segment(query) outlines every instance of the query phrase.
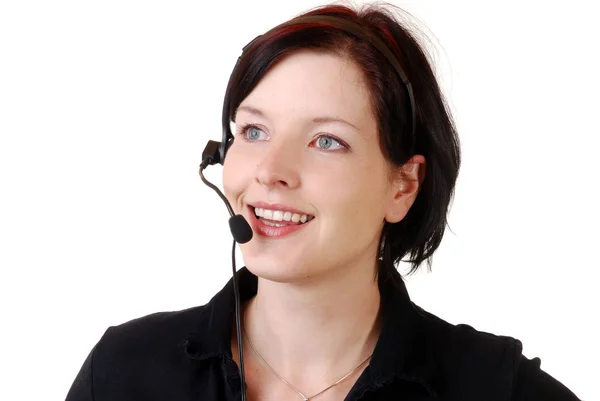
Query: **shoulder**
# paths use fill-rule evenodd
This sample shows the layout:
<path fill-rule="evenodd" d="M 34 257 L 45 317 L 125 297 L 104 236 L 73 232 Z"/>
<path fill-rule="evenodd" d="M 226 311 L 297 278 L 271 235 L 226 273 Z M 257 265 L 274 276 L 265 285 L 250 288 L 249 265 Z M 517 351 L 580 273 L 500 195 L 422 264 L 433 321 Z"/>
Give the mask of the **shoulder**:
<path fill-rule="evenodd" d="M 98 380 L 110 375 L 112 381 L 117 377 L 126 380 L 132 380 L 140 376 L 140 372 L 144 372 L 144 376 L 151 377 L 172 368 L 176 370 L 185 364 L 184 342 L 189 334 L 198 328 L 205 306 L 200 306 L 184 310 L 171 312 L 160 312 L 138 318 L 116 326 L 109 327 L 93 350 L 93 363 L 95 376 L 99 375 Z"/>
<path fill-rule="evenodd" d="M 541 362 L 540 358 L 529 359 L 521 355 L 515 369 L 515 378 L 513 396 L 512 401 L 540 400 L 553 401 L 575 401 L 579 400 L 576 395 L 560 382 L 556 379 L 541 369 Z"/>
<path fill-rule="evenodd" d="M 474 399 L 494 394 L 494 400 L 510 400 L 510 394 L 513 384 L 515 368 L 522 350 L 522 343 L 513 337 L 494 334 L 478 330 L 467 324 L 452 324 L 416 306 L 416 310 L 420 318 L 422 335 L 430 348 L 430 353 L 438 370 L 440 389 L 442 393 L 451 394 L 459 394 L 466 399 Z"/>
<path fill-rule="evenodd" d="M 478 330 L 467 324 L 452 324 L 416 306 L 422 325 L 422 332 L 431 348 L 431 353 L 439 370 L 440 385 L 444 393 L 459 393 L 464 397 L 478 397 L 494 395 L 493 399 L 518 401 L 523 400 L 579 400 L 576 396 L 559 382 L 540 369 L 540 358 L 530 360 L 522 354 L 523 345 L 520 340 L 510 336 L 495 334 Z"/>
<path fill-rule="evenodd" d="M 206 305 L 175 312 L 161 312 L 138 318 L 119 325 L 108 328 L 92 350 L 79 372 L 67 396 L 67 400 L 120 400 L 131 399 L 130 394 L 137 394 L 139 399 L 168 399 L 174 384 L 180 384 L 185 387 L 181 382 L 186 377 L 180 373 L 187 371 L 187 361 L 182 346 L 188 334 L 199 326 Z"/>
<path fill-rule="evenodd" d="M 134 319 L 119 325 L 109 327 L 98 344 L 96 348 L 123 348 L 136 349 L 163 344 L 167 346 L 182 340 L 192 331 L 196 329 L 201 318 L 205 306 L 199 306 L 179 311 L 159 312 Z"/>
<path fill-rule="evenodd" d="M 515 360 L 522 350 L 522 345 L 520 341 L 510 336 L 500 335 L 478 330 L 468 324 L 452 324 L 433 314 L 413 304 L 418 315 L 422 333 L 433 347 L 437 350 L 439 355 L 453 362 L 453 366 L 457 367 L 457 362 L 467 364 L 491 358 L 500 359 Z"/>
<path fill-rule="evenodd" d="M 148 338 L 170 336 L 175 336 L 189 330 L 194 330 L 197 326 L 198 322 L 201 317 L 206 305 L 203 305 L 177 311 L 173 311 L 159 312 L 136 318 L 121 324 L 109 328 L 110 333 L 125 339 L 131 336 L 137 336 L 141 335 Z"/>

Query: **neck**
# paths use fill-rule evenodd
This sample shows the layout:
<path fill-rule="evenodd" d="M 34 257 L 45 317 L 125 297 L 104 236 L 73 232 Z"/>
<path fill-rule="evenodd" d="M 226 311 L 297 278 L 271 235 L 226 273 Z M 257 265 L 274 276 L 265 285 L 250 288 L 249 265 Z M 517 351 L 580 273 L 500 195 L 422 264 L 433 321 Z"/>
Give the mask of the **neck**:
<path fill-rule="evenodd" d="M 260 354 L 281 376 L 300 382 L 307 379 L 307 372 L 311 372 L 311 376 L 331 378 L 345 374 L 372 353 L 379 336 L 380 324 L 378 317 L 380 298 L 377 280 L 373 280 L 373 271 L 366 269 L 356 269 L 328 278 L 320 278 L 308 283 L 279 283 L 259 278 L 257 295 L 247 303 L 245 309 L 244 326 L 249 339 Z"/>

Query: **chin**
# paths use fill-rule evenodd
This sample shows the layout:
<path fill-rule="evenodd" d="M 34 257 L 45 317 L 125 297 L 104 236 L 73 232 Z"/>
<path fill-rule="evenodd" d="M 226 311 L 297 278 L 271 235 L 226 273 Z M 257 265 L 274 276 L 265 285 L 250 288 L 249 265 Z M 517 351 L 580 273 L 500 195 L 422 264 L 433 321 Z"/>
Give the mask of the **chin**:
<path fill-rule="evenodd" d="M 251 241 L 240 246 L 244 262 L 249 271 L 259 277 L 270 280 L 280 282 L 285 282 L 294 281 L 307 275 L 309 268 L 306 264 L 306 249 L 292 246 L 281 246 L 281 243 L 257 242 Z"/>
<path fill-rule="evenodd" d="M 246 266 L 249 271 L 258 277 L 267 280 L 280 283 L 291 283 L 305 280 L 316 273 L 303 263 L 299 264 L 293 262 L 287 258 L 287 260 L 274 260 L 270 258 L 256 258 L 256 260 L 250 258 L 247 261 Z"/>

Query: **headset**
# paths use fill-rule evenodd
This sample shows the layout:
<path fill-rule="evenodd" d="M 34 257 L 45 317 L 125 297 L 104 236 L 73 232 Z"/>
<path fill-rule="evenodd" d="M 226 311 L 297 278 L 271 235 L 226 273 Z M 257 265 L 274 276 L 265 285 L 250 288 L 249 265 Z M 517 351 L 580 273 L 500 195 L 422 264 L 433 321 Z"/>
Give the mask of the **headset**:
<path fill-rule="evenodd" d="M 230 127 L 231 109 L 226 95 L 224 102 L 222 118 L 223 133 L 221 142 L 209 140 L 202 154 L 202 160 L 199 170 L 199 174 L 203 182 L 217 193 L 225 204 L 230 215 L 229 224 L 233 238 L 232 255 L 232 278 L 234 290 L 238 352 L 240 366 L 241 388 L 241 400 L 246 401 L 246 388 L 242 344 L 242 336 L 239 291 L 236 275 L 235 250 L 236 243 L 243 244 L 248 242 L 252 239 L 253 233 L 251 227 L 243 216 L 239 214 L 235 214 L 229 202 L 220 190 L 205 178 L 203 171 L 208 165 L 219 164 L 223 165 L 227 151 L 233 142 L 233 137 Z M 397 59 L 382 40 L 370 32 L 366 31 L 360 24 L 338 17 L 327 15 L 310 15 L 295 18 L 274 28 L 270 32 L 280 29 L 286 26 L 301 24 L 311 24 L 326 27 L 335 27 L 349 33 L 370 44 L 386 57 L 397 73 L 408 95 L 411 119 L 411 129 L 414 136 L 416 129 L 416 107 L 412 86 Z M 228 85 L 229 88 L 236 73 L 243 57 L 256 41 L 264 35 L 259 35 L 244 47 L 231 74 Z"/>

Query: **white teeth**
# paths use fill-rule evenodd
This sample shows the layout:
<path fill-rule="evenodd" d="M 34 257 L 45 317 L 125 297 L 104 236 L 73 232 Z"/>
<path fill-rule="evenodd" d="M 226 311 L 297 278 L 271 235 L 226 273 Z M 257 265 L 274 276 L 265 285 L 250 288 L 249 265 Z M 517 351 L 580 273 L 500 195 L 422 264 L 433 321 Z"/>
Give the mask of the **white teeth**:
<path fill-rule="evenodd" d="M 276 221 L 290 221 L 296 223 L 305 223 L 309 220 L 309 216 L 305 214 L 302 215 L 288 211 L 275 210 L 271 210 L 259 208 L 255 208 L 254 210 L 256 217 L 262 217 L 265 219 Z"/>
<path fill-rule="evenodd" d="M 263 220 L 263 223 L 269 226 L 277 227 L 281 227 L 285 226 L 285 224 L 281 224 L 272 222 L 268 220 Z"/>

